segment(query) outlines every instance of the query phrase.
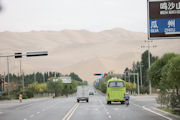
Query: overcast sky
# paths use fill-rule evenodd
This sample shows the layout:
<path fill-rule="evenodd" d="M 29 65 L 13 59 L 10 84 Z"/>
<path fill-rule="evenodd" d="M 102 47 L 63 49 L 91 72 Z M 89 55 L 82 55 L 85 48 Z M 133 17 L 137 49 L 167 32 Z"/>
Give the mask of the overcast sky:
<path fill-rule="evenodd" d="M 92 31 L 98 31 L 115 28 L 119 27 L 134 31 L 146 32 L 147 28 L 147 0 L 1 0 L 2 5 L 4 10 L 0 12 L 0 31 L 15 31 L 19 32 L 23 31 L 42 30 L 53 30 L 74 29 L 84 29 Z"/>

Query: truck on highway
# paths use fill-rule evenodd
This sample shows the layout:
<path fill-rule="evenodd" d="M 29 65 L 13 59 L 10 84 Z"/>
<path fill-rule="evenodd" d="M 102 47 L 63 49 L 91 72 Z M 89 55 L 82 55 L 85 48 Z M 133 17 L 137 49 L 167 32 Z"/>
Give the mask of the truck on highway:
<path fill-rule="evenodd" d="M 77 89 L 77 102 L 84 101 L 89 102 L 89 90 L 88 86 L 82 85 L 83 86 L 78 86 Z"/>
<path fill-rule="evenodd" d="M 111 104 L 111 102 L 121 102 L 121 104 L 124 104 L 125 100 L 124 95 L 125 97 L 126 90 L 125 81 L 121 80 L 123 79 L 111 78 L 113 79 L 108 80 L 107 85 L 107 96 L 106 98 L 107 104 Z"/>

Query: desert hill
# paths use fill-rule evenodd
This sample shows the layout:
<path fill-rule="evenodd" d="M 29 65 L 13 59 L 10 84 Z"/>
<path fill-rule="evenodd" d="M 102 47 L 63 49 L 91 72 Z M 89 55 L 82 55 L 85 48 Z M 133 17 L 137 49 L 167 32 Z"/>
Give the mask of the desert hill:
<path fill-rule="evenodd" d="M 130 31 L 120 28 L 115 28 L 115 29 L 98 32 L 92 32 L 85 30 L 73 30 L 51 31 L 42 31 L 20 32 L 0 32 L 0 55 L 10 54 L 14 54 L 16 52 L 24 52 L 48 50 L 49 55 L 45 57 L 38 57 L 30 58 L 24 57 L 22 60 L 23 66 L 23 70 L 25 73 L 41 71 L 43 72 L 48 71 L 57 71 L 65 73 L 74 72 L 78 73 L 84 80 L 92 81 L 96 78 L 92 74 L 96 72 L 105 72 L 112 71 L 121 73 L 127 66 L 131 67 L 133 61 L 137 61 L 140 60 L 140 54 L 146 50 L 141 48 L 141 45 L 145 45 L 145 40 L 147 40 L 147 34 L 139 32 L 134 32 Z M 160 56 L 167 52 L 173 52 L 180 53 L 180 40 L 171 39 L 169 40 L 156 40 L 150 45 L 157 45 L 157 48 L 154 48 L 150 51 L 155 55 Z M 10 72 L 19 73 L 19 59 L 10 58 Z M 0 72 L 2 73 L 6 72 L 6 58 L 0 58 Z"/>

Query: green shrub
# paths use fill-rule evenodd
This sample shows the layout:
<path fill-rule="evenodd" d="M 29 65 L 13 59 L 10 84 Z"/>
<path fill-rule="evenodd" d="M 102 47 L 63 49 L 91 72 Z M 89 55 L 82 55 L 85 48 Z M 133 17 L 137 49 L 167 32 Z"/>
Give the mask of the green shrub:
<path fill-rule="evenodd" d="M 144 86 L 140 87 L 140 90 L 141 94 L 148 94 L 149 92 L 149 87 L 147 86 Z"/>
<path fill-rule="evenodd" d="M 23 96 L 27 96 L 25 97 L 30 98 L 34 97 L 34 93 L 30 90 L 27 90 L 25 91 Z"/>

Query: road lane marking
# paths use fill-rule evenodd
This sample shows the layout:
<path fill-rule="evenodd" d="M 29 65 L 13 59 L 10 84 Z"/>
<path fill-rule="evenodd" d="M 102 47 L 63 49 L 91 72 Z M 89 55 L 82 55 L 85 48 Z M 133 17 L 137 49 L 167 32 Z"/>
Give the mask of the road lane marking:
<path fill-rule="evenodd" d="M 78 107 L 79 105 L 79 103 L 76 103 L 68 112 L 62 120 L 69 120 L 75 111 Z"/>
<path fill-rule="evenodd" d="M 143 108 L 142 107 L 142 106 L 131 102 L 131 104 L 137 107 Z"/>
<path fill-rule="evenodd" d="M 27 120 L 25 117 L 24 120 Z"/>
<path fill-rule="evenodd" d="M 29 108 L 27 107 L 34 105 L 32 104 L 27 104 L 29 105 L 25 105 L 21 107 L 16 108 L 16 110 L 24 108 Z"/>
<path fill-rule="evenodd" d="M 80 104 L 78 104 L 71 113 L 67 119 L 68 120 L 69 120 L 79 105 Z"/>
<path fill-rule="evenodd" d="M 149 109 L 144 106 L 143 105 L 143 109 L 144 109 L 155 114 L 165 118 L 169 120 L 173 120 L 170 118 L 165 116 L 155 112 L 150 109 Z"/>
<path fill-rule="evenodd" d="M 111 119 L 111 116 L 108 110 L 98 96 L 98 100 L 104 109 L 109 119 Z"/>
<path fill-rule="evenodd" d="M 32 114 L 31 116 L 30 114 L 30 118 L 34 117 L 34 114 Z"/>
<path fill-rule="evenodd" d="M 0 114 L 3 114 L 3 112 L 0 112 Z"/>
<path fill-rule="evenodd" d="M 36 112 L 36 114 L 39 114 L 41 112 Z"/>

